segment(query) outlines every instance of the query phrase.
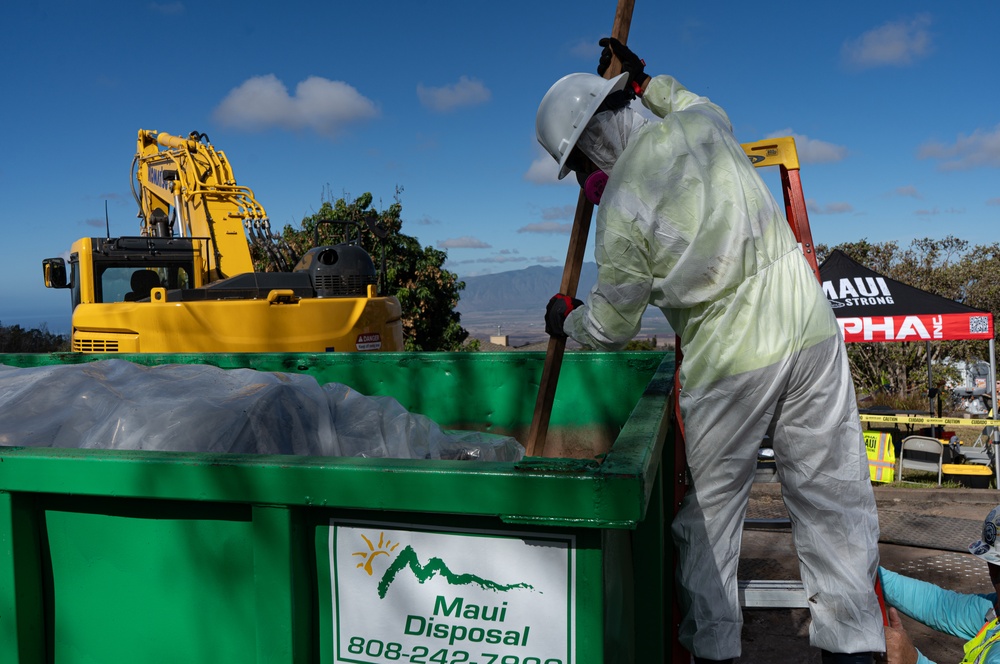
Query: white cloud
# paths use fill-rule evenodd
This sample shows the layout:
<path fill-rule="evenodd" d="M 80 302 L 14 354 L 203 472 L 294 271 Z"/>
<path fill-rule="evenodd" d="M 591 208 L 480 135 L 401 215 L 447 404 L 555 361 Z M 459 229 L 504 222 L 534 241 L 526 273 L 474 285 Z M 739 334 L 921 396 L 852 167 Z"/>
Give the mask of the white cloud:
<path fill-rule="evenodd" d="M 536 140 L 534 143 L 536 155 L 524 176 L 524 180 L 536 184 L 571 184 L 575 187 L 580 187 L 572 173 L 568 174 L 563 180 L 558 180 L 558 163 Z"/>
<path fill-rule="evenodd" d="M 816 139 L 812 139 L 807 136 L 795 133 L 790 127 L 781 130 L 769 133 L 766 138 L 773 138 L 790 136 L 794 138 L 799 159 L 801 163 L 829 163 L 842 161 L 849 154 L 845 147 L 837 145 Z"/>
<path fill-rule="evenodd" d="M 449 112 L 459 108 L 479 105 L 485 103 L 491 99 L 491 93 L 481 81 L 463 75 L 456 84 L 440 87 L 427 87 L 420 83 L 417 87 L 417 95 L 422 105 L 430 110 L 438 112 Z"/>
<path fill-rule="evenodd" d="M 708 26 L 702 20 L 689 18 L 684 20 L 679 24 L 681 41 L 685 43 L 702 45 L 706 40 L 706 29 Z"/>
<path fill-rule="evenodd" d="M 599 38 L 589 40 L 581 39 L 567 47 L 571 56 L 577 59 L 594 62 L 592 67 L 587 69 L 588 72 L 592 68 L 596 74 L 596 68 L 603 48 L 598 44 Z"/>
<path fill-rule="evenodd" d="M 932 49 L 931 36 L 927 29 L 931 22 L 930 14 L 921 14 L 911 19 L 888 23 L 866 32 L 859 37 L 844 43 L 841 52 L 842 61 L 848 66 L 855 69 L 865 69 L 886 66 L 906 66 L 930 53 Z"/>
<path fill-rule="evenodd" d="M 553 184 L 561 182 L 558 178 L 558 164 L 548 153 L 543 152 L 533 160 L 524 176 L 524 179 L 535 184 Z"/>
<path fill-rule="evenodd" d="M 821 206 L 813 199 L 807 199 L 806 204 L 808 212 L 812 214 L 822 215 L 829 214 L 844 214 L 852 212 L 853 208 L 849 203 L 843 202 L 838 202 L 826 204 Z"/>
<path fill-rule="evenodd" d="M 224 125 L 247 130 L 261 130 L 273 127 L 295 130 L 307 129 L 328 137 L 335 137 L 349 125 L 378 116 L 379 112 L 375 104 L 346 83 L 313 76 L 298 83 L 294 95 L 289 95 L 287 88 L 275 75 L 252 77 L 229 92 L 214 112 L 215 119 Z"/>
<path fill-rule="evenodd" d="M 572 229 L 572 223 L 561 223 L 550 221 L 545 222 L 529 224 L 518 229 L 517 233 L 561 234 L 569 234 Z"/>
<path fill-rule="evenodd" d="M 487 248 L 491 248 L 491 245 L 473 237 L 469 236 L 449 239 L 437 242 L 437 246 L 444 249 L 461 248 L 474 248 L 478 249 Z"/>
<path fill-rule="evenodd" d="M 497 256 L 477 258 L 460 261 L 456 261 L 455 264 L 494 264 L 517 263 L 525 262 L 530 259 L 516 256 Z"/>
<path fill-rule="evenodd" d="M 494 256 L 475 258 L 458 261 L 447 260 L 447 265 L 489 264 L 525 263 L 536 264 L 557 263 L 565 259 L 558 259 L 550 256 L 525 257 L 505 255 L 494 255 Z M 478 276 L 474 273 L 466 273 L 462 276 Z"/>
<path fill-rule="evenodd" d="M 183 3 L 178 1 L 179 2 L 160 3 L 154 2 L 148 3 L 148 8 L 152 11 L 165 15 L 178 15 L 184 13 L 185 7 Z"/>
<path fill-rule="evenodd" d="M 948 145 L 938 142 L 929 142 L 920 147 L 918 151 L 918 158 L 939 160 L 938 169 L 942 171 L 958 171 L 984 167 L 1000 168 L 1000 124 L 989 131 L 977 130 L 970 135 L 959 135 L 954 144 Z"/>
<path fill-rule="evenodd" d="M 992 198 L 987 200 L 986 204 L 989 206 L 1000 206 L 1000 197 L 995 197 L 997 198 Z"/>
<path fill-rule="evenodd" d="M 922 194 L 917 189 L 917 188 L 911 185 L 907 185 L 896 188 L 889 195 L 905 197 L 910 197 L 918 200 L 923 198 Z"/>
<path fill-rule="evenodd" d="M 574 204 L 569 204 L 564 206 L 543 208 L 542 213 L 542 219 L 547 221 L 565 219 L 571 220 L 575 217 L 576 205 Z"/>

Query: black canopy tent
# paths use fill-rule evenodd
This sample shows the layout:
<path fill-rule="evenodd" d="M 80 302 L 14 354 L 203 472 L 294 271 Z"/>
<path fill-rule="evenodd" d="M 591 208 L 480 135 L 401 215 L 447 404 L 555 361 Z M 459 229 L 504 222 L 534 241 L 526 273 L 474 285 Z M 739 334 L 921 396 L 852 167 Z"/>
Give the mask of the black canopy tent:
<path fill-rule="evenodd" d="M 916 288 L 882 275 L 861 265 L 839 250 L 834 250 L 819 268 L 824 291 L 833 309 L 846 342 L 896 342 L 923 341 L 928 343 L 939 340 L 988 340 L 990 359 L 990 393 L 996 383 L 996 368 L 992 314 Z M 928 382 L 930 387 L 930 355 L 928 351 Z"/>

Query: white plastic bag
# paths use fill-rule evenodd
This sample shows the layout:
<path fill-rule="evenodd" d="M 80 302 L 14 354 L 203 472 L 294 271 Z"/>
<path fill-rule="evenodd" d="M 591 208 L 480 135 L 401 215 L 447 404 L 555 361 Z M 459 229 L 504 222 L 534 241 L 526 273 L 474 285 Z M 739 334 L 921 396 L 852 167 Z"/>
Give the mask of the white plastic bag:
<path fill-rule="evenodd" d="M 120 360 L 103 360 L 91 363 L 24 368 L 0 367 L 0 445 L 111 449 L 326 456 L 356 456 L 415 459 L 476 459 L 490 461 L 516 461 L 524 455 L 523 447 L 512 438 L 474 432 L 446 432 L 425 416 L 407 412 L 394 398 L 367 397 L 342 384 L 319 385 L 312 376 L 240 369 L 226 370 L 206 365 L 178 364 L 147 367 Z"/>

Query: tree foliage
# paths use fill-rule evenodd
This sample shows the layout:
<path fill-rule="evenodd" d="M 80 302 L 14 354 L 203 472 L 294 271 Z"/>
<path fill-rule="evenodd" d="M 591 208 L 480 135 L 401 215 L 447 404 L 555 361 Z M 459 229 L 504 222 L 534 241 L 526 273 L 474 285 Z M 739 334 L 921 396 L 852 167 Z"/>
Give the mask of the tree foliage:
<path fill-rule="evenodd" d="M 624 348 L 625 351 L 634 351 L 657 350 L 657 339 L 655 335 L 650 339 L 633 339 L 628 342 Z"/>
<path fill-rule="evenodd" d="M 833 249 L 839 249 L 864 266 L 913 287 L 992 313 L 995 321 L 1000 310 L 1000 244 L 974 245 L 952 236 L 937 240 L 927 238 L 915 239 L 904 249 L 895 242 L 871 243 L 866 240 L 838 245 L 832 248 L 817 245 L 817 257 L 821 263 Z M 859 394 L 868 394 L 888 390 L 900 397 L 916 394 L 926 395 L 929 388 L 946 383 L 961 383 L 963 378 L 953 366 L 954 362 L 963 361 L 970 364 L 988 357 L 988 341 L 936 341 L 929 344 L 933 386 L 927 386 L 928 343 L 850 343 L 847 347 L 853 377 Z"/>
<path fill-rule="evenodd" d="M 0 325 L 0 352 L 7 353 L 37 353 L 64 352 L 69 350 L 69 340 L 67 336 L 49 332 L 44 325 L 40 328 L 27 330 L 18 325 L 8 326 Z"/>
<path fill-rule="evenodd" d="M 465 344 L 469 334 L 460 324 L 460 314 L 454 310 L 465 282 L 458 281 L 456 274 L 442 268 L 447 257 L 446 253 L 428 246 L 422 248 L 417 239 L 402 233 L 401 206 L 398 189 L 394 202 L 386 209 L 379 211 L 372 207 L 372 194 L 366 193 L 349 203 L 346 198 L 323 201 L 318 212 L 304 218 L 299 229 L 286 225 L 279 236 L 275 236 L 280 250 L 294 262 L 312 247 L 336 244 L 347 240 L 347 233 L 357 233 L 340 224 L 320 224 L 323 219 L 356 222 L 360 225 L 361 244 L 371 255 L 382 276 L 380 292 L 397 297 L 401 305 L 405 349 L 411 351 L 453 351 L 474 349 L 475 344 Z M 261 242 L 254 242 L 252 248 L 256 269 L 263 271 L 278 271 L 280 267 Z M 316 243 L 317 226 L 319 242 Z"/>

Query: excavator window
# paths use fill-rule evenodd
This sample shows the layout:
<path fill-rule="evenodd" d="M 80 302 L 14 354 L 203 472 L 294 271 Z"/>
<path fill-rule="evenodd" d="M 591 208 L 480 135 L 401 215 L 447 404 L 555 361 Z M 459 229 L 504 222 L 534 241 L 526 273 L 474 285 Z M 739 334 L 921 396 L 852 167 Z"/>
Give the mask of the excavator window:
<path fill-rule="evenodd" d="M 92 249 L 88 257 L 90 264 L 89 269 L 82 269 L 86 288 L 92 283 L 92 303 L 113 303 L 148 299 L 151 288 L 162 287 L 168 290 L 189 289 L 199 285 L 196 263 L 200 263 L 198 248 L 201 238 L 122 237 L 118 238 L 91 238 Z M 75 271 L 77 267 L 71 255 L 71 266 Z"/>
<path fill-rule="evenodd" d="M 71 294 L 71 300 L 73 309 L 81 303 L 82 294 L 81 281 L 79 273 L 79 253 L 73 252 L 70 256 L 69 264 L 70 272 Z"/>
<path fill-rule="evenodd" d="M 134 270 L 130 278 L 130 286 L 131 290 L 124 295 L 124 301 L 137 301 L 149 298 L 152 288 L 161 286 L 160 278 L 157 272 L 147 269 Z"/>
<path fill-rule="evenodd" d="M 192 268 L 188 265 L 181 266 L 173 265 L 150 265 L 146 267 L 138 267 L 133 264 L 125 266 L 101 266 L 98 271 L 99 292 L 97 293 L 99 302 L 122 302 L 141 301 L 149 298 L 151 289 L 162 286 L 169 290 L 176 289 L 190 288 L 193 283 L 190 272 Z"/>
<path fill-rule="evenodd" d="M 130 280 L 134 267 L 108 267 L 98 272 L 96 302 L 118 302 L 125 301 L 127 295 L 131 290 Z"/>

